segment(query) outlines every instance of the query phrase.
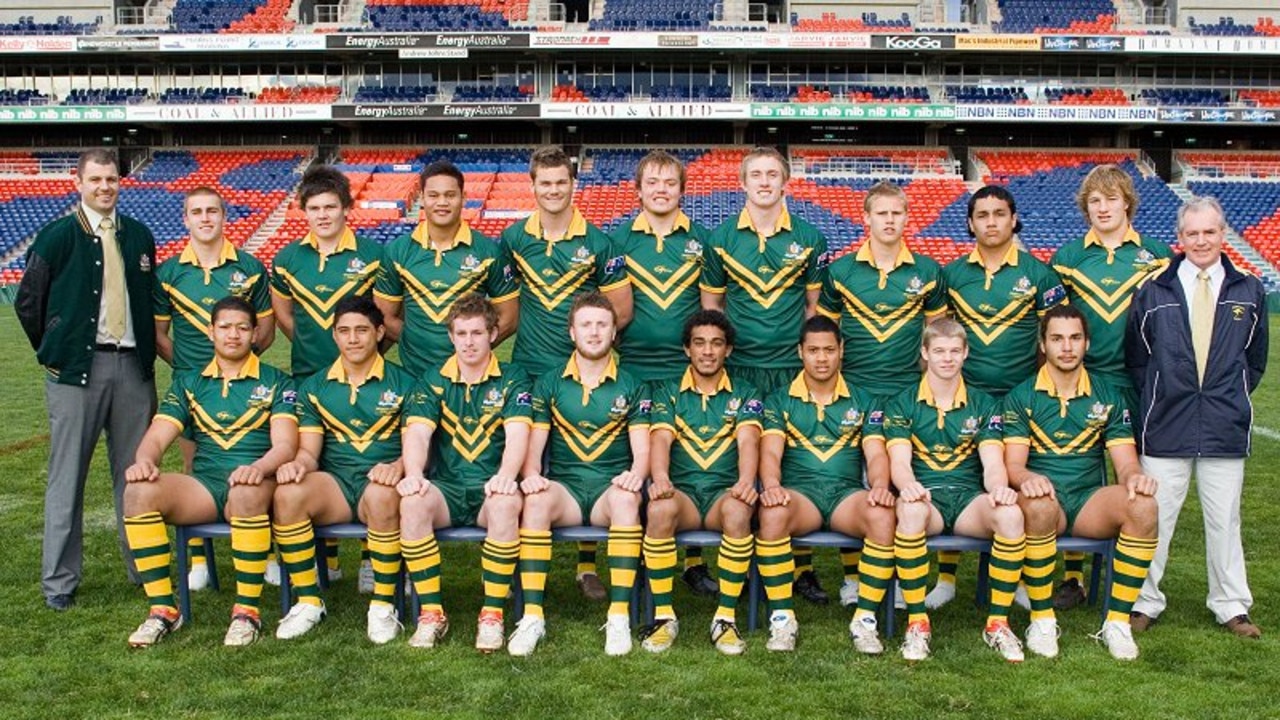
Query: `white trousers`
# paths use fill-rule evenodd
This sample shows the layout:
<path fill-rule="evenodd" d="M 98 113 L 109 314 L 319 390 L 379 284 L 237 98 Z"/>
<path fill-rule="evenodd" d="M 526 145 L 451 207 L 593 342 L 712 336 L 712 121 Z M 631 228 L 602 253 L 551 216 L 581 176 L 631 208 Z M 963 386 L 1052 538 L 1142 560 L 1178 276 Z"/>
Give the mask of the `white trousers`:
<path fill-rule="evenodd" d="M 1132 610 L 1157 618 L 1167 605 L 1166 598 L 1159 585 L 1167 564 L 1170 544 L 1194 471 L 1199 498 L 1203 511 L 1208 587 L 1207 606 L 1221 625 L 1237 615 L 1246 614 L 1252 605 L 1252 597 L 1248 586 L 1241 537 L 1241 499 L 1245 460 L 1241 458 L 1162 458 L 1143 456 L 1141 460 L 1145 472 L 1158 480 L 1159 533 L 1157 549 L 1149 573 Z"/>

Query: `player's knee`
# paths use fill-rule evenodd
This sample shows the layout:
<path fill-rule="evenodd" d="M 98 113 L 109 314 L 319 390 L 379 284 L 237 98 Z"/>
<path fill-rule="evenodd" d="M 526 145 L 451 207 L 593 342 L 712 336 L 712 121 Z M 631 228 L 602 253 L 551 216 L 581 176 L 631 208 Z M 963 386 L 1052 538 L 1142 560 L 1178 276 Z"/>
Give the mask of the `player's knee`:
<path fill-rule="evenodd" d="M 664 529 L 674 524 L 678 511 L 677 502 L 672 498 L 651 499 L 647 506 L 647 517 L 648 525 L 657 529 Z"/>
<path fill-rule="evenodd" d="M 399 523 L 400 499 L 399 495 L 394 488 L 372 483 L 366 489 L 364 495 L 364 502 L 368 525 L 380 529 L 397 527 Z"/>
<path fill-rule="evenodd" d="M 895 531 L 898 522 L 894 510 L 888 507 L 880 506 L 868 508 L 866 515 L 866 540 L 882 545 L 892 544 Z"/>
<path fill-rule="evenodd" d="M 788 534 L 790 518 L 790 512 L 786 506 L 776 505 L 769 507 L 762 507 L 759 512 L 759 534 L 761 538 L 768 540 L 778 539 Z"/>
<path fill-rule="evenodd" d="M 125 516 L 132 516 L 154 511 L 158 508 L 159 494 L 157 484 L 150 482 L 139 482 L 126 485 L 123 497 L 123 512 Z"/>
<path fill-rule="evenodd" d="M 994 530 L 1003 537 L 1014 538 L 1024 534 L 1024 519 L 1022 511 L 1017 506 L 1001 505 L 994 509 L 992 515 Z"/>
<path fill-rule="evenodd" d="M 250 517 L 267 514 L 271 506 L 271 495 L 267 494 L 260 486 L 232 485 L 229 490 L 226 505 L 226 510 L 225 514 L 229 517 Z"/>
<path fill-rule="evenodd" d="M 1135 532 L 1144 537 L 1156 537 L 1158 526 L 1158 503 L 1153 496 L 1138 495 L 1128 503 L 1128 519 Z"/>
<path fill-rule="evenodd" d="M 723 533 L 729 537 L 738 538 L 744 537 L 750 533 L 750 524 L 754 512 L 754 508 L 733 497 L 728 497 L 721 504 Z"/>
<path fill-rule="evenodd" d="M 514 521 L 518 519 L 524 504 L 521 496 L 517 494 L 495 494 L 489 496 L 484 503 L 490 523 L 508 520 Z"/>
<path fill-rule="evenodd" d="M 1027 531 L 1038 535 L 1051 532 L 1056 528 L 1059 511 L 1059 507 L 1056 501 L 1049 497 L 1027 498 L 1024 494 L 1018 501 L 1024 517 L 1024 524 Z"/>
<path fill-rule="evenodd" d="M 307 494 L 301 483 L 278 484 L 272 497 L 272 506 L 273 514 L 277 522 L 284 524 L 300 521 L 305 514 L 305 501 Z"/>
<path fill-rule="evenodd" d="M 533 527 L 545 527 L 548 522 L 556 500 L 548 490 L 525 495 L 521 515 L 523 525 Z"/>
<path fill-rule="evenodd" d="M 913 534 L 923 532 L 928 521 L 930 509 L 930 504 L 923 502 L 904 502 L 900 501 L 895 505 L 896 528 L 904 533 Z"/>
<path fill-rule="evenodd" d="M 611 487 L 608 492 L 608 503 L 613 517 L 621 514 L 625 515 L 638 514 L 641 503 L 641 493 L 623 490 L 617 487 Z"/>

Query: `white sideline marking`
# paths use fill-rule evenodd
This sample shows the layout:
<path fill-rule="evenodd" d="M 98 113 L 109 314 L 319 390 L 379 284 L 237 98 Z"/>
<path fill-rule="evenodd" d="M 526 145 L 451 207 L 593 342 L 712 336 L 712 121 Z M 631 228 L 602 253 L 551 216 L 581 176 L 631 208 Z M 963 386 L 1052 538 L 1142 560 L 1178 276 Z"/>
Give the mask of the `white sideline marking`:
<path fill-rule="evenodd" d="M 1280 441 L 1280 432 L 1260 425 L 1254 425 L 1253 429 L 1256 434 L 1271 440 Z"/>

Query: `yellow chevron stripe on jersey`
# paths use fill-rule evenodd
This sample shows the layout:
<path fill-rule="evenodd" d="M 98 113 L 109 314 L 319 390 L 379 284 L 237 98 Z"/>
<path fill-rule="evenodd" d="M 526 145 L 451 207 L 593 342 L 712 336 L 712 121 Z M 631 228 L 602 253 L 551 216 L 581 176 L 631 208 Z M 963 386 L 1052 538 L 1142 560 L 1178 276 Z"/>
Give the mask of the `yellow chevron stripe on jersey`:
<path fill-rule="evenodd" d="M 631 277 L 633 287 L 641 292 L 662 309 L 667 310 L 683 291 L 699 280 L 700 268 L 696 263 L 686 263 L 676 270 L 665 282 L 658 279 L 638 263 L 632 263 L 628 256 L 627 270 Z"/>
<path fill-rule="evenodd" d="M 677 429 L 676 436 L 680 445 L 702 470 L 707 470 L 726 452 L 736 445 L 736 430 L 734 424 L 722 424 L 719 430 L 709 438 L 703 439 L 682 418 L 678 416 L 675 419 Z"/>
<path fill-rule="evenodd" d="M 319 398 L 314 395 L 309 395 L 309 399 L 314 409 L 323 419 L 338 441 L 348 443 L 359 452 L 363 453 L 374 442 L 391 438 L 398 427 L 399 416 L 395 414 L 389 414 L 381 417 L 368 428 L 362 432 L 358 432 L 345 424 L 321 405 Z"/>
<path fill-rule="evenodd" d="M 531 292 L 547 310 L 554 310 L 577 291 L 589 278 L 594 269 L 594 264 L 579 264 L 552 283 L 543 283 L 539 274 L 520 254 L 514 254 L 515 262 L 520 266 L 523 279 L 527 282 L 523 287 Z"/>
<path fill-rule="evenodd" d="M 476 277 L 485 277 L 493 259 L 489 258 L 481 262 L 475 273 L 460 278 L 440 293 L 433 292 L 399 263 L 394 263 L 396 273 L 405 283 L 410 296 L 432 321 L 442 323 L 453 303 Z"/>
<path fill-rule="evenodd" d="M 166 283 L 162 285 L 166 292 L 170 296 L 173 307 L 189 324 L 207 334 L 211 318 L 209 310 L 204 308 L 197 302 L 192 300 L 182 293 L 174 286 Z"/>
<path fill-rule="evenodd" d="M 956 290 L 949 290 L 948 294 L 959 310 L 960 319 L 967 329 L 971 330 L 983 343 L 988 345 L 995 341 L 1004 331 L 1013 326 L 1030 312 L 1035 304 L 1027 299 L 1020 299 L 1011 301 L 988 320 L 984 320 L 982 315 L 976 312 L 972 308 Z"/>
<path fill-rule="evenodd" d="M 199 430 L 206 435 L 224 450 L 230 450 L 236 445 L 249 433 L 262 427 L 270 418 L 270 408 L 251 408 L 228 424 L 224 424 L 209 414 L 200 406 L 194 393 L 187 390 L 186 394 L 191 414 Z"/>
<path fill-rule="evenodd" d="M 768 281 L 764 281 L 754 272 L 733 258 L 725 249 L 717 247 L 715 251 L 719 254 L 728 272 L 751 297 L 764 308 L 770 308 L 792 285 L 806 270 L 808 257 L 812 252 L 813 248 L 806 248 L 796 261 L 783 267 Z"/>
<path fill-rule="evenodd" d="M 294 299 L 319 327 L 327 329 L 331 327 L 333 321 L 332 312 L 337 302 L 348 295 L 367 294 L 375 282 L 380 263 L 375 261 L 367 264 L 363 282 L 355 279 L 346 282 L 330 295 L 329 301 L 322 300 L 308 287 L 284 268 L 277 268 L 276 272 L 287 282 Z"/>
<path fill-rule="evenodd" d="M 583 462 L 593 462 L 616 441 L 628 424 L 625 417 L 613 419 L 590 435 L 583 434 L 556 409 L 552 408 L 551 412 L 556 426 L 569 449 Z"/>
<path fill-rule="evenodd" d="M 1029 427 L 1031 431 L 1031 447 L 1033 452 L 1047 453 L 1057 455 L 1080 454 L 1087 453 L 1098 439 L 1102 429 L 1100 426 L 1086 428 L 1075 436 L 1066 445 L 1060 445 L 1056 442 L 1034 421 L 1029 421 Z"/>
<path fill-rule="evenodd" d="M 905 325 L 915 319 L 918 303 L 908 303 L 887 314 L 879 314 L 860 300 L 854 293 L 839 282 L 832 282 L 836 289 L 847 304 L 858 312 L 848 313 L 855 319 L 879 342 L 883 342 L 894 335 Z M 927 296 L 936 285 L 936 281 L 932 281 L 922 287 L 920 297 Z"/>
<path fill-rule="evenodd" d="M 440 408 L 442 416 L 442 429 L 449 434 L 452 439 L 451 445 L 467 462 L 474 462 L 491 444 L 490 438 L 504 422 L 503 414 L 495 412 L 487 416 L 482 416 L 472 431 L 465 430 L 459 416 L 446 404 L 442 404 Z"/>
<path fill-rule="evenodd" d="M 1067 283 L 1074 285 L 1080 291 L 1079 296 L 1108 323 L 1112 323 L 1128 312 L 1134 290 L 1149 278 L 1150 274 L 1135 275 L 1117 287 L 1114 292 L 1108 293 L 1082 272 L 1076 269 L 1064 266 L 1056 266 L 1054 268 Z"/>
<path fill-rule="evenodd" d="M 913 434 L 910 439 L 913 446 L 913 459 L 918 460 L 928 466 L 931 470 L 941 472 L 953 471 L 962 463 L 971 457 L 976 447 L 972 437 L 964 439 L 960 445 L 949 450 L 939 450 L 929 447 Z"/>
<path fill-rule="evenodd" d="M 797 428 L 788 420 L 786 424 L 786 437 L 788 447 L 798 447 L 804 449 L 824 463 L 829 462 L 838 452 L 849 447 L 856 447 L 860 441 L 861 429 L 846 431 L 839 436 L 829 449 L 824 451 L 817 448 L 803 432 Z"/>

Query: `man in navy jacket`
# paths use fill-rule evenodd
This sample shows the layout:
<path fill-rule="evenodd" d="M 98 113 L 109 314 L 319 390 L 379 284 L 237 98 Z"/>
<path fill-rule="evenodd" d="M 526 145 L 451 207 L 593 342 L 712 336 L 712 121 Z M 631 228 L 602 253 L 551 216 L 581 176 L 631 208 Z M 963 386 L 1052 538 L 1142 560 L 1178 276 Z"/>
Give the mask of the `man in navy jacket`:
<path fill-rule="evenodd" d="M 1133 301 L 1126 338 L 1126 364 L 1140 395 L 1136 433 L 1145 471 L 1162 479 L 1157 495 L 1159 507 L 1159 546 L 1133 612 L 1133 630 L 1146 630 L 1167 604 L 1158 586 L 1166 565 L 1170 541 L 1194 470 L 1204 515 L 1208 577 L 1208 607 L 1225 628 L 1242 637 L 1260 637 L 1261 631 L 1246 614 L 1253 602 L 1247 582 L 1240 530 L 1240 501 L 1253 418 L 1250 396 L 1261 380 L 1267 362 L 1268 328 L 1265 291 L 1256 276 L 1236 270 L 1223 252 L 1225 217 L 1219 201 L 1209 196 L 1188 201 L 1178 212 L 1178 237 L 1185 253 L 1176 257 L 1170 267 L 1139 290 Z"/>

